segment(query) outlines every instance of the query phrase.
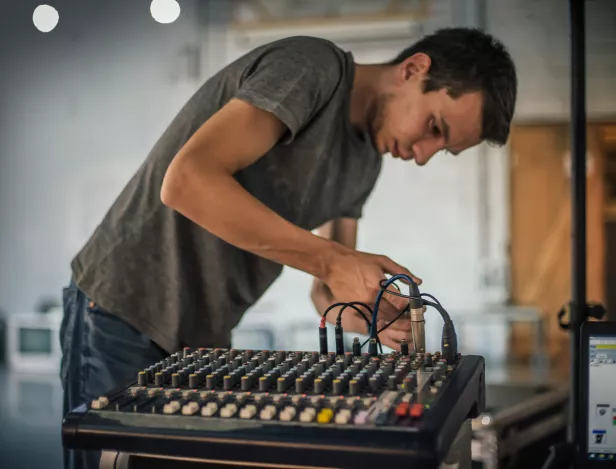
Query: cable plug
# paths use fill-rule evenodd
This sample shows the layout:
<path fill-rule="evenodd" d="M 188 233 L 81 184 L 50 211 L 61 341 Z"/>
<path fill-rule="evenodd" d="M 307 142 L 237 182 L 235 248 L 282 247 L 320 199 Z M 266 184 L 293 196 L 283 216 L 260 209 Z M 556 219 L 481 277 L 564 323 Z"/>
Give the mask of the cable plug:
<path fill-rule="evenodd" d="M 458 349 L 457 337 L 454 326 L 453 322 L 448 322 L 444 323 L 442 334 L 441 342 L 441 346 L 442 354 L 446 361 L 449 366 L 455 363 L 457 357 Z"/>
<path fill-rule="evenodd" d="M 336 355 L 344 355 L 344 349 L 343 330 L 342 326 L 340 322 L 337 322 L 335 328 L 335 339 Z"/>
<path fill-rule="evenodd" d="M 377 356 L 378 354 L 377 344 L 376 339 L 370 339 L 369 344 L 369 355 L 372 356 Z"/>
<path fill-rule="evenodd" d="M 358 337 L 354 337 L 352 348 L 353 354 L 355 356 L 360 356 L 361 354 L 361 344 Z"/>
<path fill-rule="evenodd" d="M 328 353 L 328 346 L 327 331 L 325 317 L 323 317 L 319 328 L 319 337 L 320 351 L 321 355 L 327 355 Z"/>

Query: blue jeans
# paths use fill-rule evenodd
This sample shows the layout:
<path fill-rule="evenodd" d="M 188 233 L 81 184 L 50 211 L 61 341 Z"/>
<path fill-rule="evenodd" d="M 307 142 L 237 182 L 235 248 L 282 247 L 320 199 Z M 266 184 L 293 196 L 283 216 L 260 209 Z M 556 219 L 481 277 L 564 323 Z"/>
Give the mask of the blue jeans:
<path fill-rule="evenodd" d="M 61 325 L 60 340 L 62 349 L 61 378 L 64 393 L 63 410 L 65 414 L 76 407 L 128 382 L 142 369 L 151 365 L 169 355 L 144 335 L 117 317 L 105 311 L 83 293 L 71 279 L 70 285 L 63 290 L 64 317 Z M 66 469 L 98 469 L 101 451 L 81 451 L 64 449 L 64 465 Z"/>

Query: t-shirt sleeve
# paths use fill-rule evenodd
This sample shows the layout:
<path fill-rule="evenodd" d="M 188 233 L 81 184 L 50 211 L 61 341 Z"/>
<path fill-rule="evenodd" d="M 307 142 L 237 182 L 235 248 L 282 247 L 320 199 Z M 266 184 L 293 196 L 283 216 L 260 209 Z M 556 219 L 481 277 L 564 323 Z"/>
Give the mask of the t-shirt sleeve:
<path fill-rule="evenodd" d="M 248 66 L 235 97 L 276 115 L 289 130 L 283 137 L 281 143 L 290 143 L 306 124 L 310 122 L 329 100 L 342 78 L 342 59 L 339 52 L 329 43 L 317 39 L 304 38 L 277 42 L 265 47 Z"/>

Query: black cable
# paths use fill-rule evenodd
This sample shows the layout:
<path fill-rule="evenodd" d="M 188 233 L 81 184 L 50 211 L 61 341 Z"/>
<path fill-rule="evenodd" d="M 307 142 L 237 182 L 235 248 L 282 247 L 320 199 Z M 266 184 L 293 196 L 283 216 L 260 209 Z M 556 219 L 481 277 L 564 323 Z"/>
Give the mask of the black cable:
<path fill-rule="evenodd" d="M 457 336 L 454 325 L 447 311 L 443 308 L 441 304 L 437 302 L 436 303 L 425 300 L 423 300 L 424 304 L 431 306 L 436 309 L 441 315 L 444 322 L 441 339 L 441 349 L 443 357 L 445 358 L 448 364 L 453 364 L 457 357 L 458 349 Z"/>
<path fill-rule="evenodd" d="M 341 320 L 341 313 L 346 307 L 350 307 L 360 314 L 365 321 L 368 327 L 369 331 L 372 324 L 364 312 L 359 309 L 356 305 L 358 304 L 364 307 L 372 314 L 372 311 L 370 307 L 364 303 L 358 302 L 352 302 L 348 303 L 342 302 L 331 304 L 325 311 L 322 316 L 322 327 L 326 326 L 325 325 L 326 317 L 329 312 L 336 307 L 342 306 L 338 316 L 338 320 Z M 377 336 L 377 342 L 382 354 L 382 345 L 380 341 Z"/>
<path fill-rule="evenodd" d="M 444 322 L 441 340 L 441 349 L 444 356 L 450 364 L 454 362 L 457 354 L 457 336 L 453 322 L 448 313 L 438 300 L 433 295 L 426 293 L 420 293 L 420 297 L 413 296 L 391 291 L 385 288 L 384 283 L 387 279 L 380 281 L 381 290 L 385 293 L 405 298 L 411 300 L 420 300 L 424 305 L 431 306 L 439 312 Z M 390 326 L 404 314 L 408 310 L 408 306 L 404 311 L 400 313 L 397 317 L 383 328 L 377 332 L 377 337 L 380 332 Z M 424 300 L 424 297 L 430 298 L 435 301 Z"/>
<path fill-rule="evenodd" d="M 382 280 L 380 283 L 382 290 L 383 288 L 385 293 L 400 297 L 407 299 L 417 299 L 417 297 L 412 296 L 403 294 L 395 283 L 391 284 L 394 286 L 398 289 L 398 293 L 390 290 L 384 289 L 384 282 L 387 280 Z M 439 301 L 432 295 L 428 293 L 421 293 L 420 296 L 421 298 L 425 297 L 429 298 L 433 301 L 439 305 L 441 305 Z"/>
<path fill-rule="evenodd" d="M 342 314 L 345 309 L 345 308 L 350 307 L 354 309 L 359 312 L 359 311 L 357 307 L 358 306 L 364 307 L 372 316 L 373 312 L 372 309 L 366 304 L 362 302 L 349 302 L 344 305 L 340 310 L 338 314 L 337 321 L 340 322 L 342 317 Z"/>
<path fill-rule="evenodd" d="M 339 311 L 337 319 L 336 326 L 341 328 L 342 313 L 348 306 L 356 311 L 361 315 L 362 315 L 367 322 L 369 331 L 370 327 L 370 323 L 367 319 L 365 315 L 356 306 L 363 306 L 372 316 L 373 312 L 372 309 L 366 304 L 362 302 L 349 302 L 344 305 Z M 383 350 L 381 342 L 377 335 L 376 340 L 381 354 L 383 354 Z M 364 343 L 364 346 L 369 340 Z"/>
<path fill-rule="evenodd" d="M 377 340 L 379 340 L 378 335 L 378 334 L 382 332 L 388 328 L 393 324 L 405 313 L 409 311 L 409 307 L 407 305 L 407 308 L 406 308 L 401 312 L 390 322 L 377 331 Z M 370 341 L 369 337 L 361 346 L 362 348 Z M 382 350 L 382 346 L 381 349 L 381 353 L 383 353 Z"/>
<path fill-rule="evenodd" d="M 432 300 L 440 306 L 441 304 L 434 296 L 428 293 L 421 293 L 421 297 L 423 298 L 424 297 L 430 298 Z"/>
<path fill-rule="evenodd" d="M 441 304 L 437 302 L 436 303 L 426 300 L 422 300 L 425 305 L 431 306 L 436 309 L 441 315 L 445 323 L 453 324 L 453 323 L 449 315 L 445 309 L 443 308 Z"/>

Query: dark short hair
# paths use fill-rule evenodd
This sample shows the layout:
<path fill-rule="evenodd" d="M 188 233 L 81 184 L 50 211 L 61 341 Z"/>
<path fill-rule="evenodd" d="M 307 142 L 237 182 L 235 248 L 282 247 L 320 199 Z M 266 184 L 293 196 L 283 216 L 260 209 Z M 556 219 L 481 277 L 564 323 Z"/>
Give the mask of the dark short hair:
<path fill-rule="evenodd" d="M 446 88 L 450 96 L 455 99 L 465 93 L 479 91 L 483 92 L 482 133 L 481 139 L 498 145 L 504 145 L 508 139 L 517 97 L 517 77 L 513 60 L 503 44 L 492 36 L 480 30 L 472 28 L 444 28 L 424 37 L 400 53 L 390 64 L 398 64 L 416 53 L 424 53 L 431 57 L 431 65 L 424 86 L 424 92 L 434 91 Z"/>

